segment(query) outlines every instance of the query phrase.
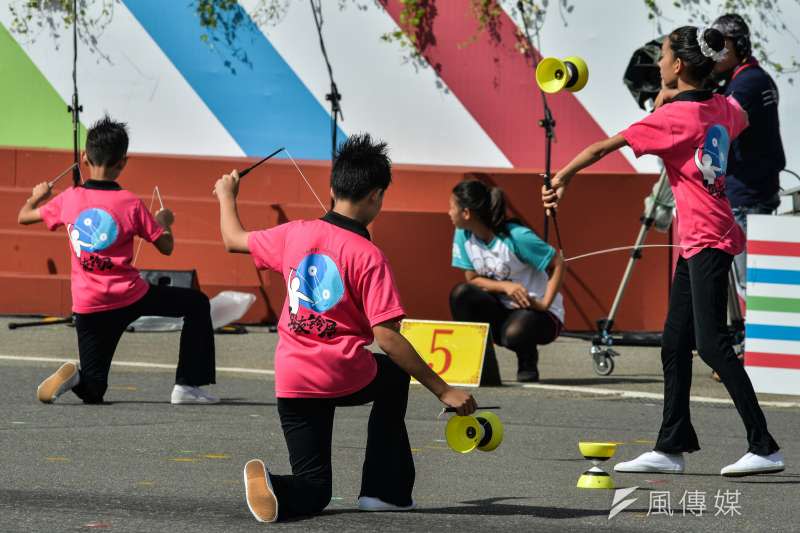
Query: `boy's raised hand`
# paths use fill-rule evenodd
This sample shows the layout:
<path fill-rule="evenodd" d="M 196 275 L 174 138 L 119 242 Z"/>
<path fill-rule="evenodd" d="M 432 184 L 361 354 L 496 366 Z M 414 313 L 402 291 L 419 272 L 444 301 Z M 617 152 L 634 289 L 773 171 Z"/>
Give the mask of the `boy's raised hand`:
<path fill-rule="evenodd" d="M 51 196 L 52 190 L 48 182 L 46 181 L 38 184 L 32 189 L 32 193 L 31 200 L 35 205 Z"/>
<path fill-rule="evenodd" d="M 439 400 L 446 405 L 455 409 L 457 414 L 461 416 L 469 415 L 475 412 L 477 408 L 477 404 L 472 395 L 462 390 L 447 386 L 449 387 L 439 396 Z"/>
<path fill-rule="evenodd" d="M 213 193 L 217 196 L 218 199 L 229 198 L 235 199 L 238 194 L 239 178 L 238 171 L 234 169 L 230 174 L 225 174 L 216 182 Z"/>

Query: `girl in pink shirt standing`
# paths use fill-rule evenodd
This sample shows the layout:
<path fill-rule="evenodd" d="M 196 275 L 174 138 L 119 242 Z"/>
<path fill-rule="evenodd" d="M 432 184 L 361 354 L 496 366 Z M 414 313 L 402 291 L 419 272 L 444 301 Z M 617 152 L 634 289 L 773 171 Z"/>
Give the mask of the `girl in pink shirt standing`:
<path fill-rule="evenodd" d="M 692 350 L 695 346 L 703 360 L 718 373 L 732 398 L 747 430 L 748 451 L 740 460 L 722 469 L 721 475 L 734 477 L 777 472 L 784 470 L 783 455 L 770 433 L 750 380 L 732 347 L 726 322 L 728 272 L 734 255 L 743 251 L 745 236 L 735 221 L 725 193 L 725 176 L 730 142 L 748 125 L 747 115 L 735 100 L 703 90 L 715 64 L 727 52 L 722 34 L 716 30 L 685 26 L 677 29 L 664 39 L 659 64 L 663 87 L 654 112 L 617 135 L 590 145 L 553 177 L 551 189 L 543 188 L 542 195 L 545 208 L 554 209 L 563 197 L 565 189 L 575 174 L 621 147 L 630 145 L 635 155 L 654 154 L 663 159 L 677 206 L 677 229 L 681 250 L 675 271 L 663 336 L 661 352 L 665 386 L 662 424 L 654 450 L 615 466 L 615 472 L 638 472 L 683 473 L 684 467 L 683 453 L 700 450 L 699 443 L 690 418 L 690 390 L 692 374 Z"/>

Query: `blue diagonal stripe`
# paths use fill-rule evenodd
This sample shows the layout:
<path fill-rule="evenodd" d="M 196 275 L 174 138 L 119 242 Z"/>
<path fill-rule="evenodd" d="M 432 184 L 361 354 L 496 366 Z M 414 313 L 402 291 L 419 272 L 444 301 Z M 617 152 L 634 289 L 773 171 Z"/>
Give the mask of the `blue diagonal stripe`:
<path fill-rule="evenodd" d="M 800 327 L 780 326 L 776 326 L 757 324 L 746 324 L 746 337 L 751 338 L 792 341 L 800 341 Z"/>
<path fill-rule="evenodd" d="M 224 17 L 227 21 L 240 21 L 231 46 L 224 39 L 213 41 L 224 34 L 224 23 L 215 30 L 203 29 L 195 9 L 196 2 L 188 0 L 124 0 L 127 7 L 247 155 L 257 156 L 266 154 L 283 145 L 296 157 L 307 159 L 330 159 L 330 115 L 319 103 L 241 7 L 237 6 Z M 186 131 L 187 136 L 202 136 L 203 131 Z M 205 33 L 210 37 L 213 47 L 205 43 L 201 38 Z M 338 129 L 339 141 L 346 135 Z"/>
<path fill-rule="evenodd" d="M 800 285 L 800 271 L 796 270 L 783 270 L 756 268 L 747 268 L 747 282 L 763 283 Z"/>

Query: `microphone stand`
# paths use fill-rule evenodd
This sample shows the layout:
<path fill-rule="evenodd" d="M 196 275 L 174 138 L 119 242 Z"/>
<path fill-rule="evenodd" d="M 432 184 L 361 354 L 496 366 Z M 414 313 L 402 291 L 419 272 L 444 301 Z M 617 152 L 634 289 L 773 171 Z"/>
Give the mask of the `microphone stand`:
<path fill-rule="evenodd" d="M 334 80 L 332 68 L 327 53 L 323 37 L 322 30 L 323 21 L 322 16 L 322 6 L 321 2 L 317 3 L 313 0 L 309 0 L 314 18 L 315 25 L 317 30 L 321 51 L 328 71 L 330 83 L 330 92 L 326 95 L 325 99 L 330 102 L 331 114 L 331 156 L 332 162 L 335 157 L 337 145 L 337 138 L 338 122 L 339 118 L 344 119 L 340 103 L 342 97 Z"/>
<path fill-rule="evenodd" d="M 73 92 L 71 104 L 67 106 L 67 110 L 72 116 L 73 146 L 73 162 L 72 171 L 73 185 L 78 186 L 81 182 L 81 177 L 79 165 L 79 142 L 80 120 L 79 115 L 83 108 L 79 103 L 77 77 L 77 66 L 78 48 L 77 25 L 78 13 L 77 0 L 73 0 L 72 4 L 73 16 L 73 69 L 72 73 L 73 85 Z M 68 317 L 61 318 L 57 317 L 48 317 L 38 321 L 26 322 L 21 323 L 10 322 L 7 327 L 12 330 L 21 328 L 61 324 L 73 324 L 73 314 Z M 57 179 L 50 182 L 54 184 Z"/>
<path fill-rule="evenodd" d="M 73 0 L 73 70 L 72 74 L 73 82 L 73 89 L 72 104 L 67 107 L 68 112 L 72 114 L 73 138 L 73 184 L 76 186 L 81 183 L 81 178 L 79 164 L 79 141 L 80 121 L 79 114 L 83 111 L 83 107 L 79 103 L 77 77 L 77 66 L 78 48 L 77 25 L 78 12 L 77 7 L 77 0 Z"/>
<path fill-rule="evenodd" d="M 555 128 L 556 124 L 549 106 L 545 92 L 539 88 L 542 99 L 544 116 L 538 123 L 540 127 L 544 128 L 545 138 L 545 163 L 544 184 L 549 190 L 551 187 L 551 162 L 552 142 L 555 136 Z M 517 7 L 521 14 L 523 22 L 524 31 L 528 47 L 534 62 L 534 72 L 538 63 L 528 27 L 528 21 L 522 0 L 517 2 Z M 563 251 L 563 247 L 557 220 L 555 209 L 551 209 L 551 215 L 558 245 L 560 251 Z M 548 242 L 549 224 L 549 217 L 545 212 L 544 223 L 544 241 Z"/>

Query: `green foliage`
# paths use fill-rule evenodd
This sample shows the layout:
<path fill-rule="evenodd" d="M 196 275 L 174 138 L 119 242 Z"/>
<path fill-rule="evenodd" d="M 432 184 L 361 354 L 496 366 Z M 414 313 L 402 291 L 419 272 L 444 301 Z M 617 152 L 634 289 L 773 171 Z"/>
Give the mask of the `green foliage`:
<path fill-rule="evenodd" d="M 32 41 L 44 30 L 48 31 L 58 49 L 61 32 L 70 32 L 74 20 L 73 7 L 73 0 L 15 0 L 8 5 L 12 19 L 10 30 L 21 38 Z M 118 0 L 77 0 L 77 11 L 78 34 L 82 43 L 101 57 L 105 57 L 97 47 L 97 43 L 105 28 L 112 21 L 115 5 Z"/>
<path fill-rule="evenodd" d="M 690 24 L 706 25 L 722 13 L 737 12 L 746 19 L 751 28 L 754 54 L 760 62 L 779 75 L 800 72 L 800 64 L 793 51 L 770 50 L 770 38 L 777 33 L 793 35 L 784 20 L 779 0 L 721 0 L 721 4 L 710 0 L 642 0 L 647 10 L 647 18 L 655 23 L 658 31 L 664 32 L 666 23 L 672 23 L 664 16 L 664 7 L 668 5 L 686 13 Z M 477 23 L 475 32 L 459 46 L 467 47 L 485 34 L 493 42 L 500 43 L 499 26 L 503 12 L 507 12 L 522 29 L 527 29 L 537 40 L 547 14 L 556 8 L 564 26 L 568 24 L 568 16 L 575 9 L 574 0 L 521 0 L 527 17 L 523 19 L 514 0 L 469 0 L 469 11 Z M 199 25 L 205 30 L 200 39 L 219 54 L 221 47 L 227 48 L 229 57 L 225 61 L 228 67 L 235 70 L 232 58 L 249 65 L 246 55 L 236 45 L 236 34 L 250 26 L 236 0 L 163 0 L 168 1 L 190 1 L 197 11 Z M 406 58 L 424 65 L 422 56 L 436 41 L 434 26 L 438 12 L 437 5 L 457 0 L 401 0 L 398 29 L 381 35 L 381 41 L 398 44 Z M 45 28 L 57 40 L 61 31 L 72 23 L 72 0 L 13 0 L 9 7 L 12 15 L 11 31 L 32 40 Z M 78 0 L 78 23 L 81 40 L 97 53 L 97 39 L 113 17 L 114 6 L 120 0 Z M 288 11 L 290 0 L 258 0 L 249 16 L 258 27 L 278 24 Z M 387 0 L 335 0 L 340 10 L 350 7 L 359 9 L 386 8 Z M 521 53 L 529 52 L 523 31 L 517 30 L 515 46 Z M 580 7 L 584 9 L 596 8 L 598 0 L 593 0 L 590 8 L 588 0 Z"/>
<path fill-rule="evenodd" d="M 688 23 L 698 26 L 710 25 L 716 17 L 726 13 L 738 13 L 746 20 L 751 31 L 751 39 L 753 46 L 753 54 L 763 66 L 771 69 L 779 76 L 800 72 L 800 63 L 795 55 L 796 47 L 790 51 L 770 49 L 770 38 L 776 34 L 787 34 L 798 40 L 787 26 L 778 0 L 723 0 L 718 8 L 707 0 L 703 1 L 693 0 L 669 0 L 673 6 L 687 13 Z M 665 22 L 671 22 L 665 17 L 661 6 L 664 0 L 643 0 L 648 10 L 648 18 L 656 22 L 658 31 L 665 33 L 672 28 L 665 26 Z M 789 76 L 789 82 L 794 81 Z M 800 0 L 793 0 L 799 4 Z"/>

